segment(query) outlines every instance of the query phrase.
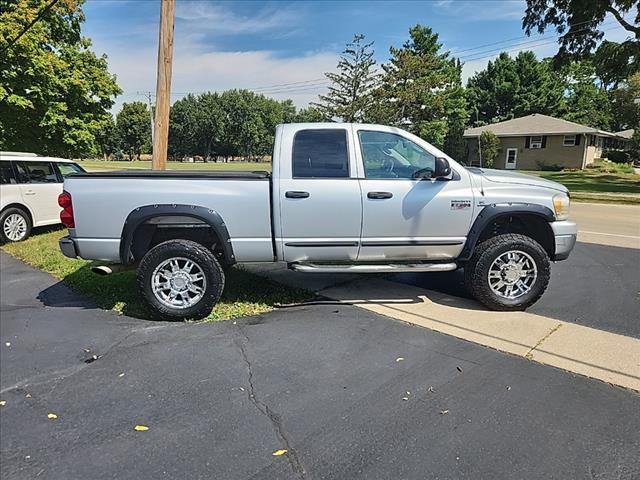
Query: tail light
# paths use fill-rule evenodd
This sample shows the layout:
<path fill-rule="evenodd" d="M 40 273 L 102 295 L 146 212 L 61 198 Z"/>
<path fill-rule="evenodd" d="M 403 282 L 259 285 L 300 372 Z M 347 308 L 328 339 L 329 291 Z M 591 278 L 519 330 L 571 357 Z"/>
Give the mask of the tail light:
<path fill-rule="evenodd" d="M 68 228 L 75 228 L 75 224 L 73 211 L 72 200 L 71 196 L 68 192 L 64 191 L 58 196 L 58 202 L 59 206 L 63 209 L 60 213 L 60 219 L 64 226 Z"/>

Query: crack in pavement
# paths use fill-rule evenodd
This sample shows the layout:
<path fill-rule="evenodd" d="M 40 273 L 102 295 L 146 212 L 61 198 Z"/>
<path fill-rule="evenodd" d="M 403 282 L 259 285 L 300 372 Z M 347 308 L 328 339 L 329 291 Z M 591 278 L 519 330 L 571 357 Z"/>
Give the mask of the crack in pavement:
<path fill-rule="evenodd" d="M 533 352 L 538 348 L 553 334 L 561 328 L 563 324 L 559 323 L 553 328 L 533 346 L 523 357 L 529 359 L 527 360 L 532 360 L 533 358 Z"/>
<path fill-rule="evenodd" d="M 235 342 L 239 349 L 247 369 L 248 381 L 248 386 L 247 395 L 249 400 L 261 414 L 267 417 L 271 423 L 274 431 L 277 436 L 286 450 L 285 454 L 294 474 L 301 479 L 306 479 L 306 472 L 288 438 L 280 416 L 276 413 L 272 411 L 270 407 L 256 396 L 255 386 L 253 382 L 253 368 L 248 356 L 245 344 L 250 342 L 249 338 L 240 325 L 237 325 L 238 332 L 242 335 L 243 339 Z"/>

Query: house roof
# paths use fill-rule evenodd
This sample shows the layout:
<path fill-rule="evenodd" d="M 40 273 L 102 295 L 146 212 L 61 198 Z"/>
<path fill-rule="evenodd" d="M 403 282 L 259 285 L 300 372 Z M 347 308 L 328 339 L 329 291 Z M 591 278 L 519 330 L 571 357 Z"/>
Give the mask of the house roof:
<path fill-rule="evenodd" d="M 491 131 L 498 136 L 517 136 L 540 135 L 581 134 L 597 134 L 605 136 L 615 136 L 614 134 L 605 131 L 549 116 L 541 114 L 534 114 L 484 126 L 465 130 L 464 137 L 476 137 L 485 131 Z"/>
<path fill-rule="evenodd" d="M 616 131 L 616 135 L 623 138 L 630 139 L 633 137 L 634 133 L 634 129 L 629 129 L 617 132 Z"/>

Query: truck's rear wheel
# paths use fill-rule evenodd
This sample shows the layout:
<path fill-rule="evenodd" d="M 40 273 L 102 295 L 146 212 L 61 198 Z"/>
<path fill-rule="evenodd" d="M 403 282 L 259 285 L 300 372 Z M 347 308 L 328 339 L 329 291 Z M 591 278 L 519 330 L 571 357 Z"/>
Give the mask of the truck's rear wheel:
<path fill-rule="evenodd" d="M 207 316 L 219 300 L 224 288 L 225 278 L 222 268 L 212 252 L 200 244 L 189 240 L 170 240 L 157 245 L 144 256 L 138 268 L 137 279 L 140 290 L 153 313 L 160 318 L 169 320 L 200 319 Z"/>
<path fill-rule="evenodd" d="M 503 234 L 489 239 L 478 245 L 471 259 L 465 266 L 465 284 L 469 292 L 480 302 L 492 310 L 510 311 L 523 310 L 535 303 L 542 295 L 546 289 L 550 278 L 550 262 L 547 253 L 535 240 L 521 234 Z"/>

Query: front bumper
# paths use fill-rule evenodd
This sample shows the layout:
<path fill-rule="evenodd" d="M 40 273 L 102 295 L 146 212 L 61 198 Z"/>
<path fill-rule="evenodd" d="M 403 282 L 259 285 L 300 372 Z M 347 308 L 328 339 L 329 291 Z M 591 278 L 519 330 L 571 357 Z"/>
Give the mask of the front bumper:
<path fill-rule="evenodd" d="M 554 233 L 555 241 L 555 251 L 552 260 L 559 261 L 567 259 L 575 245 L 577 237 L 577 226 L 575 222 L 570 220 L 563 221 L 557 221 L 550 224 Z"/>
<path fill-rule="evenodd" d="M 63 254 L 64 255 L 69 258 L 76 258 L 78 257 L 76 245 L 73 239 L 68 236 L 64 236 L 59 241 L 59 247 Z"/>

